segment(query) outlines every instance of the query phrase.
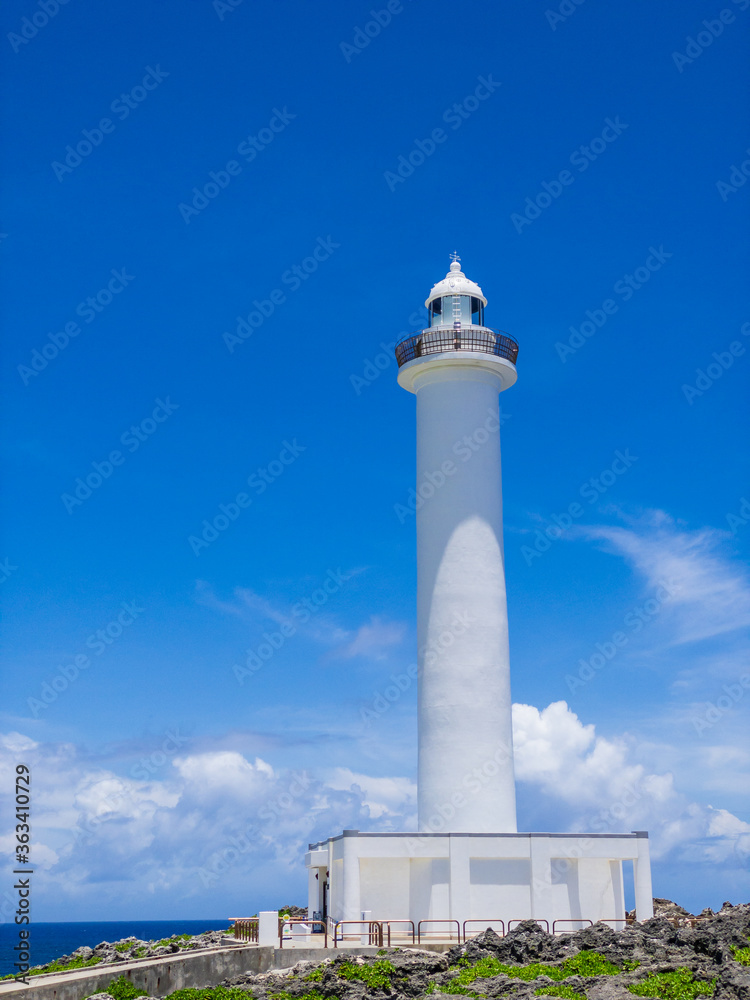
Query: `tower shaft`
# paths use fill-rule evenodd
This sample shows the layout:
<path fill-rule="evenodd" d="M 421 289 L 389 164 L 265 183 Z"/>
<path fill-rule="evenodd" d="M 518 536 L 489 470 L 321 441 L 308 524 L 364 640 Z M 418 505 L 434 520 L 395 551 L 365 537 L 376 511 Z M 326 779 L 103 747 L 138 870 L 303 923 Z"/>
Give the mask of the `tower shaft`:
<path fill-rule="evenodd" d="M 420 832 L 516 832 L 516 816 L 512 744 L 509 648 L 502 529 L 499 392 L 503 385 L 495 371 L 458 359 L 455 363 L 427 364 L 414 377 L 413 390 L 417 397 L 417 490 L 423 502 L 417 514 L 419 688 L 418 814 Z"/>

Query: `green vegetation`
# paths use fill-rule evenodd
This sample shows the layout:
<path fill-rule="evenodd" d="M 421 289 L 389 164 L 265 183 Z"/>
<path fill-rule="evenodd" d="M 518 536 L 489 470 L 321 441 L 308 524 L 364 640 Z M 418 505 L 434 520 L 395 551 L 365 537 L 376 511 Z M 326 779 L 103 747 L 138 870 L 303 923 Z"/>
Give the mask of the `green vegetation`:
<path fill-rule="evenodd" d="M 140 989 L 122 975 L 116 979 L 110 982 L 105 989 L 116 1000 L 135 1000 L 136 997 L 147 996 L 146 991 Z M 96 992 L 103 992 L 99 990 Z"/>
<path fill-rule="evenodd" d="M 535 991 L 535 995 L 540 996 L 551 996 L 565 998 L 565 1000 L 587 1000 L 586 995 L 576 991 L 571 987 L 565 984 L 559 984 L 540 988 Z"/>
<path fill-rule="evenodd" d="M 253 995 L 250 991 L 235 987 L 229 987 L 216 986 L 208 988 L 188 988 L 179 990 L 169 994 L 166 1000 L 251 1000 Z"/>
<path fill-rule="evenodd" d="M 154 947 L 169 946 L 176 943 L 181 948 L 186 947 L 186 943 L 191 939 L 192 935 L 186 934 L 179 935 L 174 935 L 169 938 L 163 939 L 155 943 Z"/>
<path fill-rule="evenodd" d="M 460 972 L 457 977 L 440 989 L 444 992 L 455 993 L 465 992 L 459 987 L 466 987 L 479 978 L 487 978 L 502 974 L 528 982 L 544 976 L 557 981 L 561 981 L 575 975 L 587 976 L 616 975 L 624 971 L 597 952 L 585 950 L 563 961 L 562 965 L 552 965 L 540 963 L 533 963 L 523 966 L 512 966 L 502 963 L 494 957 L 485 957 L 472 964 L 465 959 L 459 961 Z"/>
<path fill-rule="evenodd" d="M 323 967 L 319 967 L 305 977 L 305 981 L 320 981 L 323 979 L 324 973 Z"/>
<path fill-rule="evenodd" d="M 313 991 L 300 997 L 293 997 L 289 992 L 283 992 L 271 994 L 268 995 L 269 1000 L 338 1000 L 338 998 L 333 997 L 325 998 L 319 993 L 317 991 Z M 224 1000 L 224 998 L 217 998 L 217 1000 Z M 251 994 L 246 994 L 246 997 L 251 996 Z M 168 1000 L 172 1000 L 172 997 L 166 999 Z"/>
<path fill-rule="evenodd" d="M 32 968 L 24 975 L 28 976 L 35 976 L 50 973 L 68 971 L 93 966 L 101 962 L 103 958 L 95 956 L 85 960 L 79 957 L 64 963 L 55 960 L 45 965 Z M 12 974 L 0 977 L 0 981 L 10 979 L 16 978 L 16 974 Z"/>
<path fill-rule="evenodd" d="M 238 988 L 228 988 L 220 986 L 197 989 L 191 988 L 178 990 L 168 995 L 168 1000 L 252 1000 L 252 992 Z M 138 988 L 124 976 L 120 977 L 110 982 L 104 989 L 96 992 L 107 991 L 115 1000 L 135 1000 L 139 997 L 148 996 L 145 991 Z"/>
<path fill-rule="evenodd" d="M 734 960 L 743 965 L 750 966 L 750 947 L 746 947 L 742 948 L 734 946 L 730 946 Z"/>
<path fill-rule="evenodd" d="M 673 972 L 659 973 L 650 974 L 644 981 L 627 986 L 628 990 L 638 996 L 659 998 L 659 1000 L 693 1000 L 700 995 L 712 996 L 715 989 L 716 979 L 708 983 L 695 980 L 692 972 L 686 968 L 681 968 Z"/>
<path fill-rule="evenodd" d="M 136 942 L 134 941 L 124 941 L 116 944 L 114 949 L 118 952 L 122 953 L 126 952 L 130 950 L 135 946 Z"/>
<path fill-rule="evenodd" d="M 390 977 L 396 973 L 396 969 L 389 960 L 379 960 L 369 964 L 358 964 L 347 961 L 341 964 L 337 969 L 337 973 L 340 978 L 351 980 L 359 980 L 365 983 L 370 988 L 390 987 L 391 983 Z"/>

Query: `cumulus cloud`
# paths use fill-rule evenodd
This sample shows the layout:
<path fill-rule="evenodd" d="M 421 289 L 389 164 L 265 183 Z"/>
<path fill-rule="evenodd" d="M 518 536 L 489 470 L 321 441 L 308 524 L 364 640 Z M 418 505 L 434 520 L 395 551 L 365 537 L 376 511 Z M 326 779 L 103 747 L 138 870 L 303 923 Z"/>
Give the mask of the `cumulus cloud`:
<path fill-rule="evenodd" d="M 64 911 L 91 918 L 127 907 L 143 913 L 144 899 L 165 900 L 172 912 L 176 901 L 196 915 L 213 912 L 250 913 L 260 905 L 276 905 L 305 897 L 302 858 L 308 844 L 348 828 L 389 831 L 415 829 L 416 784 L 403 774 L 372 776 L 347 766 L 328 767 L 325 759 L 306 759 L 299 771 L 279 767 L 259 757 L 248 758 L 235 749 L 203 749 L 174 755 L 144 781 L 97 765 L 71 744 L 44 744 L 13 734 L 0 740 L 0 771 L 9 776 L 20 757 L 32 768 L 34 793 L 32 852 L 48 898 L 58 898 Z M 678 788 L 671 771 L 643 761 L 643 746 L 627 735 L 605 738 L 561 701 L 541 709 L 528 705 L 513 706 L 516 770 L 521 802 L 530 795 L 538 806 L 533 822 L 537 829 L 591 832 L 649 829 L 654 858 L 684 864 L 721 865 L 724 871 L 742 871 L 750 851 L 750 825 L 717 802 L 714 806 L 696 803 Z M 0 851 L 11 858 L 12 836 L 0 839 Z"/>
<path fill-rule="evenodd" d="M 411 817 L 411 822 L 406 818 L 402 830 L 414 829 L 417 792 L 416 782 L 404 777 L 374 777 L 354 772 L 347 768 L 337 768 L 328 776 L 327 783 L 331 788 L 339 790 L 356 790 L 362 793 L 364 803 L 373 819 Z"/>
<path fill-rule="evenodd" d="M 750 826 L 729 812 L 693 802 L 677 789 L 672 773 L 649 771 L 643 764 L 634 761 L 634 748 L 631 738 L 608 739 L 597 734 L 593 725 L 584 725 L 563 700 L 540 710 L 532 706 L 519 704 L 512 706 L 516 778 L 540 793 L 547 805 L 551 823 L 564 824 L 567 829 L 597 832 L 642 829 L 649 830 L 653 857 L 699 857 L 704 861 L 737 856 L 739 841 L 750 832 Z"/>

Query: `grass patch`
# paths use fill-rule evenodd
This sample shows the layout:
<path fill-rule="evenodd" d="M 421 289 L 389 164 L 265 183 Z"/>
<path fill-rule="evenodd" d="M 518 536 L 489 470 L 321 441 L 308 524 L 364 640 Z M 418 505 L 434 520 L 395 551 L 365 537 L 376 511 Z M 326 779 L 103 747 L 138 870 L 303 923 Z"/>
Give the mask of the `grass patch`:
<path fill-rule="evenodd" d="M 130 941 L 126 942 L 120 942 L 115 945 L 115 951 L 122 953 L 126 952 L 130 950 L 135 946 L 136 942 L 134 941 Z"/>
<path fill-rule="evenodd" d="M 191 939 L 192 936 L 188 934 L 183 934 L 179 935 L 174 935 L 168 938 L 163 939 L 155 943 L 154 947 L 169 946 L 176 943 L 180 947 L 185 947 L 187 942 Z"/>
<path fill-rule="evenodd" d="M 750 947 L 742 947 L 730 946 L 734 960 L 745 966 L 750 966 Z"/>
<path fill-rule="evenodd" d="M 571 987 L 565 984 L 543 987 L 536 990 L 534 995 L 539 996 L 552 996 L 564 998 L 567 1000 L 587 1000 L 586 995 L 578 992 Z"/>
<path fill-rule="evenodd" d="M 693 1000 L 700 995 L 712 996 L 715 989 L 716 979 L 709 983 L 694 980 L 694 974 L 688 969 L 682 968 L 672 972 L 650 974 L 647 979 L 639 983 L 629 985 L 627 989 L 632 993 L 638 996 L 659 998 L 659 1000 Z"/>
<path fill-rule="evenodd" d="M 502 974 L 528 982 L 544 976 L 556 981 L 562 981 L 574 975 L 586 976 L 615 975 L 628 970 L 622 969 L 597 952 L 584 950 L 573 956 L 568 958 L 560 965 L 552 965 L 541 963 L 533 963 L 523 966 L 510 966 L 491 956 L 485 957 L 472 964 L 464 958 L 459 961 L 459 975 L 439 989 L 443 992 L 452 993 L 465 993 L 465 988 L 479 978 L 488 978 Z M 566 995 L 558 993 L 553 995 Z"/>
<path fill-rule="evenodd" d="M 110 982 L 104 991 L 114 997 L 114 1000 L 135 1000 L 135 998 L 149 995 L 143 990 L 138 988 L 130 981 L 123 976 L 121 976 Z M 96 992 L 103 992 L 101 989 Z"/>
<path fill-rule="evenodd" d="M 322 967 L 318 967 L 320 968 L 313 970 L 309 975 L 305 977 L 305 981 L 315 982 L 318 981 L 322 981 L 324 975 L 324 971 Z"/>
<path fill-rule="evenodd" d="M 102 957 L 96 956 L 88 959 L 76 958 L 68 962 L 62 963 L 56 960 L 45 965 L 32 968 L 24 975 L 27 977 L 40 975 L 50 973 L 67 971 L 94 966 L 102 961 Z M 12 974 L 0 977 L 0 981 L 16 978 L 16 974 Z"/>
<path fill-rule="evenodd" d="M 166 1000 L 250 1000 L 254 996 L 250 991 L 235 987 L 228 987 L 217 986 L 206 988 L 188 988 L 179 990 L 167 995 Z M 115 998 L 115 1000 L 121 1000 L 121 998 Z"/>
<path fill-rule="evenodd" d="M 391 987 L 391 976 L 395 975 L 396 969 L 389 960 L 379 960 L 369 964 L 357 964 L 347 961 L 338 966 L 337 973 L 339 977 L 348 980 L 358 980 L 363 982 L 370 988 Z"/>
<path fill-rule="evenodd" d="M 338 998 L 333 997 L 325 998 L 319 993 L 316 990 L 311 992 L 300 997 L 292 997 L 292 994 L 285 992 L 270 994 L 268 994 L 269 1000 L 338 1000 Z M 172 998 L 167 998 L 167 1000 L 172 1000 Z"/>

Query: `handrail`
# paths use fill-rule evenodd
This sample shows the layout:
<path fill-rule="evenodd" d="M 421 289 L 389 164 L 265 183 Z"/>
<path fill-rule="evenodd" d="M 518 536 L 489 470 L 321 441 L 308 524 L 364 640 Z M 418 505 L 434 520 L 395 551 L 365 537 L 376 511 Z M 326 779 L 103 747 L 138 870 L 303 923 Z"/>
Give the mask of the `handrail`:
<path fill-rule="evenodd" d="M 232 929 L 236 939 L 258 943 L 258 917 L 254 918 L 235 918 Z"/>
<path fill-rule="evenodd" d="M 415 943 L 415 928 L 414 921 L 407 919 L 390 919 L 386 920 L 380 921 L 382 927 L 387 925 L 387 937 L 388 947 L 391 947 L 391 924 L 402 923 L 411 924 L 412 945 Z"/>
<path fill-rule="evenodd" d="M 502 331 L 496 331 L 489 328 L 469 325 L 454 327 L 432 327 L 406 337 L 396 344 L 395 353 L 399 367 L 417 358 L 430 354 L 458 350 L 491 354 L 516 363 L 519 347 L 515 338 Z"/>
<path fill-rule="evenodd" d="M 586 923 L 590 926 L 593 926 L 593 921 L 587 918 L 560 918 L 553 920 L 552 930 L 552 934 L 555 934 L 556 923 L 566 922 L 575 923 Z"/>
<path fill-rule="evenodd" d="M 601 922 L 607 924 L 617 922 L 621 922 L 628 926 L 629 918 L 624 917 L 622 918 L 599 918 L 597 923 Z"/>
<path fill-rule="evenodd" d="M 519 923 L 530 920 L 537 923 L 541 925 L 543 923 L 546 927 L 547 934 L 549 931 L 549 923 L 546 919 L 542 918 L 514 918 L 508 921 L 508 931 L 510 932 L 512 923 L 521 924 Z"/>
<path fill-rule="evenodd" d="M 310 927 L 315 924 L 323 927 L 324 939 L 324 943 L 323 947 L 327 949 L 328 932 L 325 920 L 310 920 L 302 918 L 290 918 L 283 921 L 280 917 L 279 926 L 279 949 L 283 948 L 284 934 L 284 928 L 286 925 L 299 924 L 304 924 Z M 295 935 L 291 929 L 286 937 L 294 937 L 309 936 L 310 931 L 306 931 Z"/>
<path fill-rule="evenodd" d="M 468 919 L 464 921 L 462 927 L 464 943 L 467 941 L 466 930 L 466 925 L 475 922 L 487 924 L 500 924 L 502 928 L 502 932 L 500 936 L 505 936 L 505 924 L 503 920 L 498 918 L 486 919 L 474 918 L 472 919 Z"/>
<path fill-rule="evenodd" d="M 334 948 L 337 948 L 338 942 L 344 940 L 344 935 L 338 936 L 339 928 L 346 924 L 355 924 L 361 928 L 366 925 L 367 930 L 361 930 L 358 932 L 354 932 L 353 936 L 363 936 L 367 933 L 369 940 L 368 944 L 382 947 L 383 941 L 383 931 L 381 922 L 374 920 L 346 920 L 336 921 L 334 928 Z"/>
<path fill-rule="evenodd" d="M 435 919 L 427 919 L 419 921 L 417 927 L 417 942 L 421 944 L 421 929 L 423 924 L 437 923 L 444 924 L 455 924 L 457 928 L 457 937 L 459 945 L 461 941 L 461 925 L 457 919 Z M 449 940 L 453 936 L 449 934 Z"/>

